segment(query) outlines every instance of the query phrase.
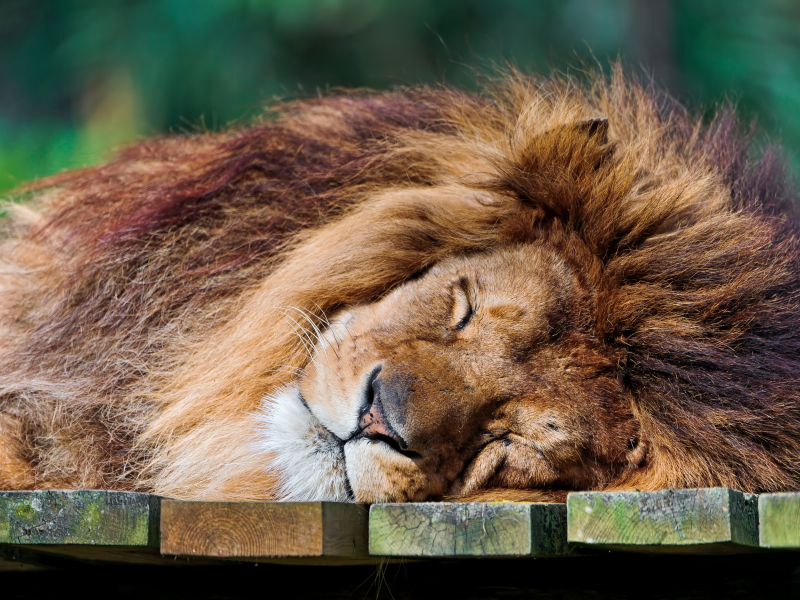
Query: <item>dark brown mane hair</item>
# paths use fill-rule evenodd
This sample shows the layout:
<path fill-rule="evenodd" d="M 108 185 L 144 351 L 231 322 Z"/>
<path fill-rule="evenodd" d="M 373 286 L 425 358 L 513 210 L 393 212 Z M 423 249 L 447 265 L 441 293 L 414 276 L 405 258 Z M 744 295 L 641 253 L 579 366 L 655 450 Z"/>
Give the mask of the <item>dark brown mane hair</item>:
<path fill-rule="evenodd" d="M 584 266 L 597 280 L 595 326 L 599 338 L 619 359 L 617 367 L 652 452 L 646 478 L 635 481 L 640 489 L 720 485 L 751 491 L 792 489 L 800 486 L 800 259 L 793 193 L 776 148 L 756 149 L 753 133 L 742 133 L 731 110 L 723 110 L 709 123 L 702 123 L 669 98 L 623 77 L 618 68 L 609 78 L 596 77 L 587 83 L 510 74 L 476 95 L 438 86 L 381 93 L 345 93 L 278 106 L 260 123 L 222 133 L 147 139 L 124 150 L 108 164 L 51 176 L 31 186 L 4 243 L 0 281 L 0 433 L 14 431 L 14 457 L 31 475 L 0 475 L 0 487 L 95 487 L 152 491 L 180 498 L 269 499 L 274 479 L 250 453 L 248 416 L 263 396 L 309 360 L 285 309 L 297 307 L 319 317 L 346 303 L 369 302 L 423 268 L 450 254 L 549 235 L 568 235 L 592 259 Z"/>

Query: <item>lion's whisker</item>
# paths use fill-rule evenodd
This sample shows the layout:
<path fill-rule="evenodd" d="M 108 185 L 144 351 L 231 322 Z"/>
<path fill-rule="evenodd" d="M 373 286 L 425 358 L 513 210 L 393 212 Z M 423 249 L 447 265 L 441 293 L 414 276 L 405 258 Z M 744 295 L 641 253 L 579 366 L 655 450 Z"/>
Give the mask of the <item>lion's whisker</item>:
<path fill-rule="evenodd" d="M 285 313 L 283 313 L 285 317 L 294 323 L 297 327 L 297 329 L 293 328 L 294 333 L 296 334 L 305 348 L 308 355 L 310 361 L 314 364 L 317 364 L 314 356 L 314 345 L 305 336 L 300 333 L 301 331 L 307 335 L 307 332 L 296 320 L 289 315 Z"/>
<path fill-rule="evenodd" d="M 310 317 L 309 315 L 316 316 L 311 313 L 300 308 L 291 306 L 289 308 L 293 309 L 300 313 L 310 324 L 314 330 L 317 341 L 318 344 L 323 345 L 325 341 L 323 335 L 321 331 Z M 336 356 L 337 360 L 341 359 L 338 354 L 331 344 L 331 348 Z"/>
<path fill-rule="evenodd" d="M 340 340 L 327 315 L 324 309 L 316 302 L 312 301 L 317 308 L 320 312 L 320 318 L 325 324 L 325 325 L 330 332 L 337 344 L 337 349 L 341 350 L 341 344 L 344 340 Z M 338 354 L 337 357 L 338 360 Z"/>
<path fill-rule="evenodd" d="M 304 317 L 311 325 L 316 335 L 318 342 L 321 343 L 325 340 L 322 332 L 314 321 L 311 317 L 316 317 L 322 321 L 322 319 L 317 315 L 305 309 L 300 308 L 296 308 Z"/>
<path fill-rule="evenodd" d="M 318 344 L 322 341 L 320 335 L 319 331 L 313 322 L 302 309 L 294 306 L 289 306 L 286 308 L 293 310 L 297 312 L 307 321 L 311 324 L 313 330 L 309 330 L 303 326 L 310 338 L 313 334 L 313 341 L 314 345 Z"/>
<path fill-rule="evenodd" d="M 295 367 L 288 365 L 274 369 L 271 369 L 264 372 L 269 373 L 278 373 L 282 372 L 297 375 L 304 373 L 304 369 L 299 367 Z"/>

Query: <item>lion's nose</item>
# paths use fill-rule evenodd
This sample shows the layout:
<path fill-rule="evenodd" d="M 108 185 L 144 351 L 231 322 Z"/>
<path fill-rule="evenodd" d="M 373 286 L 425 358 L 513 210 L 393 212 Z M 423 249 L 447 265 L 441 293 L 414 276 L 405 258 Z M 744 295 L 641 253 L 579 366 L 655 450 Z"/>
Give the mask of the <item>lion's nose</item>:
<path fill-rule="evenodd" d="M 378 365 L 372 372 L 367 381 L 365 392 L 366 404 L 359 420 L 359 431 L 355 437 L 364 437 L 372 439 L 382 439 L 397 449 L 403 451 L 408 449 L 408 443 L 397 432 L 387 418 L 382 404 L 381 393 L 381 382 L 378 378 L 382 367 Z"/>
<path fill-rule="evenodd" d="M 359 423 L 359 427 L 363 436 L 368 437 L 372 437 L 378 435 L 383 435 L 395 438 L 396 434 L 386 420 L 380 407 L 379 403 L 373 403 L 361 417 Z"/>
<path fill-rule="evenodd" d="M 379 364 L 374 367 L 366 381 L 363 392 L 364 410 L 372 406 L 376 397 L 380 392 L 380 382 L 378 378 L 382 370 L 382 365 Z"/>

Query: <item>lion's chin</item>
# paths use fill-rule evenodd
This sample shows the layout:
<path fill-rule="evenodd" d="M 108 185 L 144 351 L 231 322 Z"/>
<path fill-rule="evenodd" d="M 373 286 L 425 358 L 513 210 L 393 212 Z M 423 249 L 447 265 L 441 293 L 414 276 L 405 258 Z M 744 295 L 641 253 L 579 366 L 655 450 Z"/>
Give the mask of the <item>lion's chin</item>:
<path fill-rule="evenodd" d="M 255 415 L 259 425 L 256 452 L 270 454 L 269 470 L 278 474 L 278 501 L 354 501 L 348 486 L 342 442 L 319 422 L 317 418 L 307 409 L 296 386 L 289 386 L 264 398 L 259 412 Z"/>
<path fill-rule="evenodd" d="M 283 501 L 316 501 L 397 502 L 426 499 L 428 493 L 428 479 L 413 460 L 397 452 L 384 443 L 367 439 L 356 439 L 344 443 L 326 428 L 306 406 L 297 386 L 292 385 L 264 398 L 257 414 L 258 430 L 257 452 L 269 455 L 269 470 L 278 476 L 277 499 Z"/>
<path fill-rule="evenodd" d="M 411 459 L 396 451 L 383 442 L 363 438 L 348 442 L 344 447 L 347 473 L 355 500 L 365 503 L 418 501 L 424 500 L 428 496 L 429 486 L 428 478 Z"/>

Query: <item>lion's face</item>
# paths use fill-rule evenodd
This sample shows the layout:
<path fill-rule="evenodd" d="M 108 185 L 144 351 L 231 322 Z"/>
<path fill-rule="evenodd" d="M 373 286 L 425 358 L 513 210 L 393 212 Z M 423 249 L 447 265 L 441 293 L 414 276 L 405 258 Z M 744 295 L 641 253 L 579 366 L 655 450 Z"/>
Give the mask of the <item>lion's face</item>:
<path fill-rule="evenodd" d="M 449 495 L 469 494 L 492 488 L 529 489 L 568 489 L 597 485 L 632 460 L 638 441 L 638 428 L 620 384 L 614 359 L 592 336 L 592 296 L 566 261 L 547 245 L 534 243 L 441 261 L 417 279 L 406 282 L 375 303 L 344 309 L 319 336 L 311 362 L 299 379 L 297 389 L 284 392 L 267 405 L 271 451 L 283 476 L 287 496 L 296 499 L 354 499 L 360 502 L 421 500 Z"/>

